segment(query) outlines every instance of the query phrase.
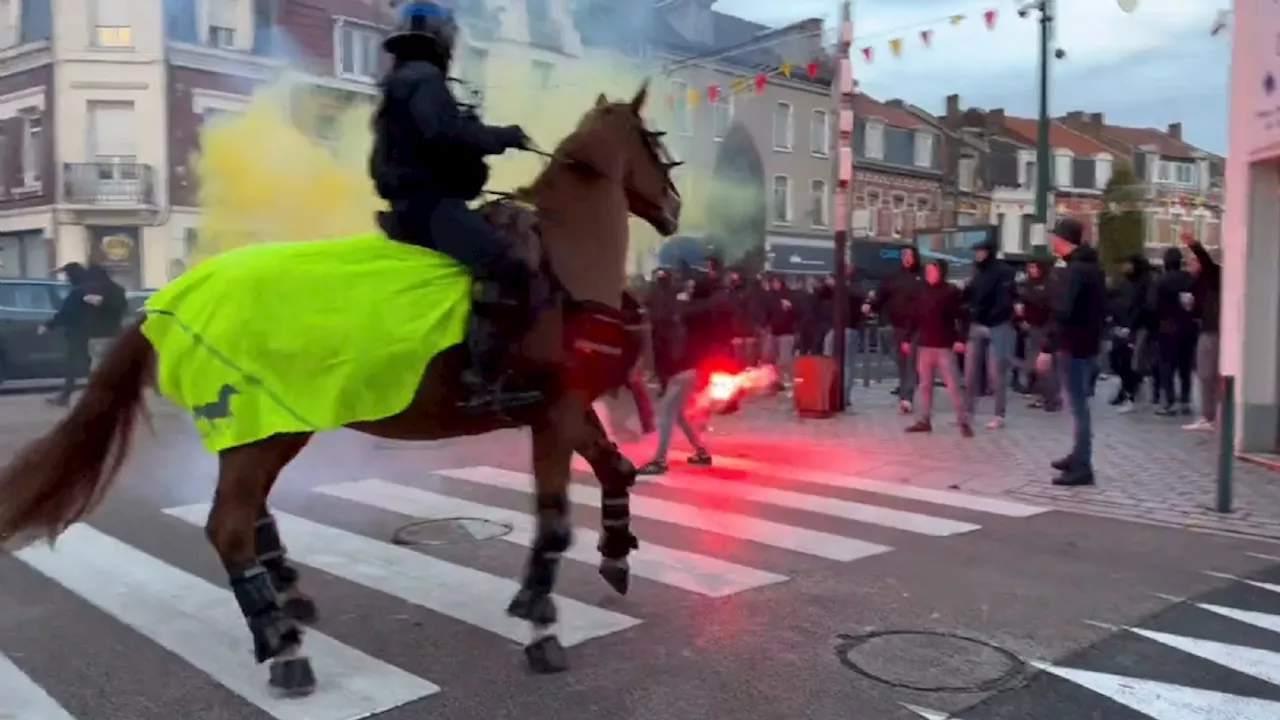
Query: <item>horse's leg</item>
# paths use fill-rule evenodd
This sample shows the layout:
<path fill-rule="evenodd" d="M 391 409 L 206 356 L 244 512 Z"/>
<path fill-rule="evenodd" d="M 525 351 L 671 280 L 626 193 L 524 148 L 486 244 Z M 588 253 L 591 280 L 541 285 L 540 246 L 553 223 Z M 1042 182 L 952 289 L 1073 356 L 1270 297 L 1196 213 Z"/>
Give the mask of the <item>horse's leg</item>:
<path fill-rule="evenodd" d="M 269 677 L 271 685 L 288 695 L 298 696 L 310 694 L 317 683 L 309 660 L 301 654 L 302 632 L 299 624 L 282 609 L 271 574 L 259 559 L 256 547 L 257 522 L 269 489 L 278 473 L 306 442 L 307 436 L 277 436 L 220 453 L 218 485 L 206 527 L 206 535 L 218 553 L 228 574 L 231 588 L 246 620 L 253 639 L 255 657 L 259 663 L 271 661 Z"/>
<path fill-rule="evenodd" d="M 625 595 L 629 588 L 630 570 L 627 558 L 631 551 L 639 548 L 638 539 L 631 533 L 630 490 L 636 479 L 636 468 L 609 438 L 593 407 L 588 407 L 585 419 L 586 426 L 583 439 L 578 443 L 577 452 L 588 462 L 601 486 L 601 521 L 602 533 L 598 548 L 601 555 L 599 574 L 617 592 Z"/>
<path fill-rule="evenodd" d="M 568 493 L 573 446 L 580 429 L 584 411 L 577 399 L 570 397 L 555 403 L 547 417 L 532 427 L 533 463 L 535 479 L 537 527 L 522 585 L 507 609 L 508 615 L 531 622 L 534 638 L 524 650 L 531 671 L 541 674 L 560 672 L 568 669 L 566 652 L 554 632 L 558 612 L 552 597 L 562 554 L 572 543 Z"/>
<path fill-rule="evenodd" d="M 258 561 L 268 572 L 281 601 L 282 608 L 287 615 L 302 623 L 313 623 L 318 617 L 318 610 L 313 600 L 298 588 L 301 573 L 288 561 L 287 549 L 281 541 L 275 519 L 265 501 L 259 509 L 255 530 L 255 549 Z M 283 464 L 290 462 L 303 448 L 309 438 L 304 437 L 293 452 L 283 460 Z M 268 496 L 278 476 L 278 472 L 266 489 Z"/>

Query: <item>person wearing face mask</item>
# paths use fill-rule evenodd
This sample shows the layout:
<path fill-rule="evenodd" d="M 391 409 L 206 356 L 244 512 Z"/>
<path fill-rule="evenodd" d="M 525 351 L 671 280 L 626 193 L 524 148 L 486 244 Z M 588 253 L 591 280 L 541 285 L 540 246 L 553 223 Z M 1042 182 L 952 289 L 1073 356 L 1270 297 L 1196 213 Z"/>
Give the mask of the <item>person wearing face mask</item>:
<path fill-rule="evenodd" d="M 966 286 L 964 293 L 971 320 L 965 354 L 966 395 L 969 415 L 974 415 L 984 372 L 988 387 L 994 395 L 994 417 L 986 427 L 993 429 L 1003 428 L 1005 420 L 1010 365 L 1017 336 L 1012 324 L 1015 315 L 1016 274 L 1008 265 L 996 257 L 996 243 L 988 240 L 974 246 L 974 275 Z"/>
<path fill-rule="evenodd" d="M 901 351 L 905 354 L 911 352 L 914 346 L 921 397 L 918 420 L 905 429 L 909 433 L 932 433 L 932 412 L 935 378 L 940 375 L 952 402 L 962 436 L 969 439 L 973 436 L 965 401 L 959 385 L 959 370 L 956 359 L 956 353 L 963 351 L 965 346 L 961 339 L 967 335 L 962 291 L 947 282 L 948 265 L 944 260 L 936 259 L 925 264 L 925 284 L 917 289 L 906 328 L 909 336 L 903 340 Z"/>

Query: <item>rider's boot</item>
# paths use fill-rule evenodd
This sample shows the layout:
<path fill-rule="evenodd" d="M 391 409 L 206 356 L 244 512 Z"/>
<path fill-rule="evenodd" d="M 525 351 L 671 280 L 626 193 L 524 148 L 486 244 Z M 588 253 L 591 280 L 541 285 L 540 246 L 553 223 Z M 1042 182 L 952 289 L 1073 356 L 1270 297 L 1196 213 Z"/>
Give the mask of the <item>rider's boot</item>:
<path fill-rule="evenodd" d="M 509 327 L 498 327 L 498 313 L 505 319 L 519 318 L 528 311 L 527 293 L 511 292 L 511 287 L 491 280 L 477 280 L 477 292 L 473 296 L 473 309 L 467 340 L 472 358 L 472 366 L 464 373 L 463 381 L 467 391 L 461 407 L 468 412 L 500 414 L 511 408 L 533 403 L 541 400 L 541 393 L 507 387 L 508 375 L 505 365 L 510 355 L 510 342 L 526 331 L 525 323 L 508 323 Z"/>

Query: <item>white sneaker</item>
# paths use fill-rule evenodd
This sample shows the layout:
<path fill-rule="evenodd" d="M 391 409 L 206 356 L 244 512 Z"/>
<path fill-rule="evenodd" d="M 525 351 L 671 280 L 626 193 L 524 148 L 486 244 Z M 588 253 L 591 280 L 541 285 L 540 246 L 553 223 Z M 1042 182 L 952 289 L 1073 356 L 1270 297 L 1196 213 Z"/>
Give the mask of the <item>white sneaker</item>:
<path fill-rule="evenodd" d="M 913 409 L 911 401 L 905 400 L 900 400 L 899 405 L 900 413 L 906 415 L 911 414 Z"/>
<path fill-rule="evenodd" d="M 1215 429 L 1215 424 L 1208 420 L 1202 418 L 1183 426 L 1183 430 L 1194 431 L 1210 431 Z"/>
<path fill-rule="evenodd" d="M 1005 421 L 1003 417 L 996 417 L 986 424 L 986 428 L 994 430 L 1000 429 L 1005 426 Z"/>
<path fill-rule="evenodd" d="M 1133 402 L 1127 401 L 1117 407 L 1116 413 L 1121 414 L 1129 414 L 1134 412 L 1137 410 L 1137 406 Z"/>

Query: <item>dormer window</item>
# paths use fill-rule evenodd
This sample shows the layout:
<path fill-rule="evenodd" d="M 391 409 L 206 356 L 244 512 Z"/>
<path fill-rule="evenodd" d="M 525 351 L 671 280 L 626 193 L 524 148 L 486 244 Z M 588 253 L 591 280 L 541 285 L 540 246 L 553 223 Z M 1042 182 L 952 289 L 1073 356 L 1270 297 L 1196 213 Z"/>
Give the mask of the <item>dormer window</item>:
<path fill-rule="evenodd" d="M 927 168 L 932 167 L 933 163 L 934 145 L 935 136 L 933 133 L 917 131 L 914 136 L 914 166 L 922 168 Z"/>
<path fill-rule="evenodd" d="M 883 123 L 875 120 L 867 121 L 866 128 L 864 153 L 868 159 L 881 160 L 884 158 L 885 134 L 885 127 Z"/>

